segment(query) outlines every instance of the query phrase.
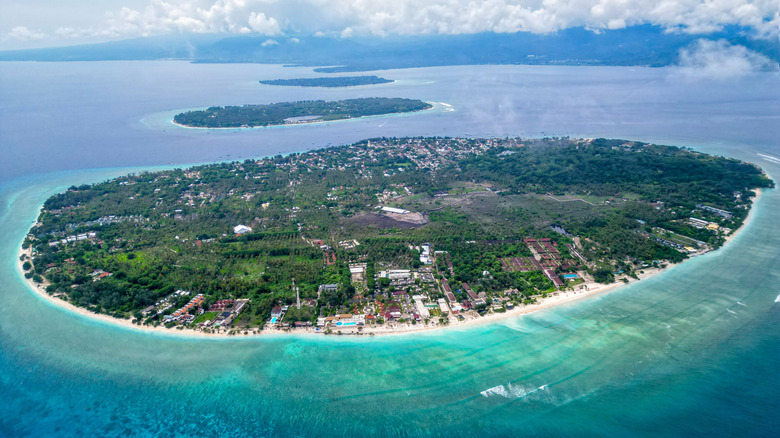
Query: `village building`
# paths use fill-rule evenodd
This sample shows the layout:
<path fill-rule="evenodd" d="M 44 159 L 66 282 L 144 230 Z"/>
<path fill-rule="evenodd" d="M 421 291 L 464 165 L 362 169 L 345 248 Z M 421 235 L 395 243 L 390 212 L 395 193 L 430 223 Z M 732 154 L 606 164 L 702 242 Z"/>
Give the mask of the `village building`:
<path fill-rule="evenodd" d="M 411 212 L 408 210 L 397 208 L 392 207 L 382 206 L 381 211 L 389 213 L 400 214 L 407 214 Z"/>
<path fill-rule="evenodd" d="M 235 226 L 234 229 L 234 233 L 238 235 L 244 234 L 248 233 L 252 231 L 252 228 L 244 225 L 238 224 L 240 225 Z"/>

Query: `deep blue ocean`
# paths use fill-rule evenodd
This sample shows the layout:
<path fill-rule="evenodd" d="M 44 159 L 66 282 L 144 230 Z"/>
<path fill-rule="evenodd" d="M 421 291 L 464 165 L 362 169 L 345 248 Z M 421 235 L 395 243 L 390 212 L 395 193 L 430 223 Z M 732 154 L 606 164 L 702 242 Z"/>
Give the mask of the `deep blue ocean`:
<path fill-rule="evenodd" d="M 596 297 L 488 325 L 395 336 L 369 338 L 276 336 L 259 338 L 195 339 L 131 330 L 76 315 L 47 302 L 29 291 L 16 267 L 17 250 L 45 198 L 70 186 L 161 166 L 241 159 L 314 149 L 379 136 L 567 136 L 627 138 L 689 147 L 758 163 L 772 176 L 780 176 L 780 78 L 773 72 L 720 81 L 677 75 L 673 69 L 606 67 L 465 66 L 371 72 L 398 82 L 337 90 L 261 86 L 257 80 L 313 76 L 311 69 L 249 64 L 210 65 L 169 62 L 0 63 L 0 436 L 473 436 L 780 436 L 780 302 L 780 193 L 766 190 L 744 231 L 720 251 L 696 258 L 657 276 Z M 169 124 L 176 110 L 221 105 L 372 96 L 410 97 L 438 103 L 435 110 L 422 113 L 310 125 L 242 130 L 193 130 Z"/>

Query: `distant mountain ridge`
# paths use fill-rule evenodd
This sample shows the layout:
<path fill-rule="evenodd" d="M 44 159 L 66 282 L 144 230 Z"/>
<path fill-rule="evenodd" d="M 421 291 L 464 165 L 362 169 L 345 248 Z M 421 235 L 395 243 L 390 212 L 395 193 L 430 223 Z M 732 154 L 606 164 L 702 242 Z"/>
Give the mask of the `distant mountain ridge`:
<path fill-rule="evenodd" d="M 265 63 L 316 66 L 338 66 L 317 69 L 324 72 L 334 72 L 452 65 L 495 64 L 628 65 L 662 66 L 676 63 L 680 49 L 691 44 L 700 38 L 728 40 L 732 44 L 742 45 L 775 61 L 780 61 L 780 42 L 749 38 L 744 29 L 733 27 L 707 35 L 667 33 L 659 26 L 643 25 L 617 30 L 606 30 L 598 33 L 582 28 L 565 29 L 551 34 L 516 33 L 512 34 L 487 33 L 460 35 L 403 36 L 380 38 L 349 39 L 305 36 L 271 38 L 259 36 L 226 36 L 222 34 L 149 37 L 88 45 L 0 52 L 0 61 L 79 61 L 179 59 L 208 63 Z"/>

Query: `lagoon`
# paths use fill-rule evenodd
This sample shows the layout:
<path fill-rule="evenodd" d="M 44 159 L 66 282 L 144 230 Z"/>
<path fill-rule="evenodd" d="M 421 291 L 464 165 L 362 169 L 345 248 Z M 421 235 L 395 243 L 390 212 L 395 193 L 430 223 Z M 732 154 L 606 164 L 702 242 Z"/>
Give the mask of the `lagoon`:
<path fill-rule="evenodd" d="M 374 89 L 302 89 L 259 85 L 257 80 L 301 77 L 311 69 L 260 65 L 210 65 L 170 62 L 0 63 L 0 153 L 0 301 L 0 436 L 120 436 L 193 435 L 310 436 L 367 434 L 372 436 L 571 435 L 774 435 L 780 424 L 776 411 L 780 403 L 780 305 L 773 301 L 780 292 L 780 232 L 776 225 L 780 202 L 777 190 L 765 190 L 746 229 L 723 249 L 613 292 L 530 315 L 481 326 L 377 338 L 278 336 L 260 339 L 193 339 L 127 329 L 66 312 L 29 292 L 16 268 L 16 252 L 42 201 L 73 184 L 96 181 L 147 168 L 288 153 L 376 136 L 450 135 L 495 136 L 605 136 L 676 144 L 758 163 L 773 176 L 780 175 L 780 83 L 776 73 L 756 74 L 724 82 L 678 77 L 672 69 L 605 67 L 484 66 L 448 67 L 371 72 L 397 81 Z M 451 110 L 352 121 L 252 130 L 190 130 L 172 125 L 168 116 L 183 108 L 310 99 L 329 100 L 370 96 L 404 97 L 446 103 Z"/>

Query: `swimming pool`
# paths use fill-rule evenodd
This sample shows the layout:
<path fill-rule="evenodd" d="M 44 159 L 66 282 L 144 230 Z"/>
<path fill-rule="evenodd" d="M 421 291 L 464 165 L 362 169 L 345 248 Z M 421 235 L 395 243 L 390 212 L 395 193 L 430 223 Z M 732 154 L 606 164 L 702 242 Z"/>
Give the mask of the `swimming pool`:
<path fill-rule="evenodd" d="M 574 279 L 579 278 L 579 275 L 577 274 L 563 274 L 563 277 L 567 279 Z"/>
<path fill-rule="evenodd" d="M 272 317 L 270 322 L 273 324 L 276 323 L 278 318 L 276 317 Z"/>
<path fill-rule="evenodd" d="M 337 324 L 335 325 L 340 326 L 353 326 L 357 324 L 356 322 L 343 322 L 339 321 L 335 323 Z"/>

